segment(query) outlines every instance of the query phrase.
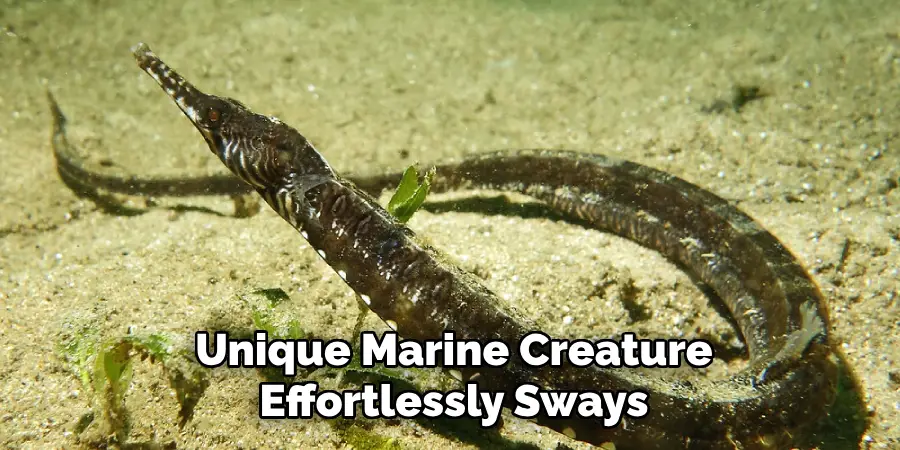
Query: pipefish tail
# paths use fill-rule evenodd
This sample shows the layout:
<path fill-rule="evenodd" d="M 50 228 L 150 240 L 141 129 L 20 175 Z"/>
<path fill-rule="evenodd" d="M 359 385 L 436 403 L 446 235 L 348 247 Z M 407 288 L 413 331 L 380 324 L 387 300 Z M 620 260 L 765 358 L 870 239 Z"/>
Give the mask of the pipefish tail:
<path fill-rule="evenodd" d="M 129 195 L 154 196 L 183 196 L 206 195 L 237 195 L 251 192 L 249 187 L 230 176 L 215 175 L 203 177 L 188 178 L 180 177 L 144 177 L 132 176 L 124 177 L 104 172 L 96 168 L 89 168 L 89 164 L 68 140 L 66 133 L 67 120 L 52 94 L 47 90 L 48 99 L 50 106 L 52 119 L 51 142 L 57 164 L 57 171 L 60 177 L 67 186 L 79 195 L 96 199 L 99 191 Z"/>
<path fill-rule="evenodd" d="M 489 153 L 438 165 L 432 191 L 472 188 L 512 191 L 535 197 L 561 213 L 656 250 L 711 287 L 728 308 L 747 344 L 750 360 L 746 368 L 728 379 L 673 382 L 633 371 L 573 367 L 533 367 L 524 363 L 515 343 L 535 328 L 470 274 L 446 262 L 437 251 L 421 243 L 412 230 L 396 222 L 370 195 L 389 185 L 395 176 L 358 177 L 350 180 L 339 175 L 309 141 L 296 130 L 274 118 L 255 113 L 236 100 L 203 93 L 158 58 L 145 44 L 132 49 L 139 66 L 153 77 L 199 131 L 216 157 L 293 227 L 386 324 L 407 339 L 440 339 L 444 330 L 454 330 L 458 339 L 502 340 L 510 344 L 511 360 L 505 366 L 461 369 L 463 381 L 478 383 L 480 389 L 512 393 L 520 384 L 535 383 L 546 389 L 574 391 L 643 391 L 649 394 L 647 416 L 607 429 L 599 419 L 537 417 L 537 423 L 593 445 L 613 442 L 617 449 L 716 449 L 781 448 L 788 445 L 793 432 L 822 416 L 834 396 L 837 375 L 836 358 L 829 347 L 824 300 L 812 279 L 785 247 L 754 220 L 717 195 L 670 174 L 631 162 L 594 154 L 544 150 L 523 150 Z M 85 184 L 103 184 L 108 180 L 84 177 Z"/>

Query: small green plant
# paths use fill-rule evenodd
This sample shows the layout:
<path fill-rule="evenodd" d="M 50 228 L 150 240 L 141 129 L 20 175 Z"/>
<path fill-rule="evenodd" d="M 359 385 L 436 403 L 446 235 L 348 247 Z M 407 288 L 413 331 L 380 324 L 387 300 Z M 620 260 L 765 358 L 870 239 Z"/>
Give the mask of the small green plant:
<path fill-rule="evenodd" d="M 109 436 L 115 436 L 114 442 L 122 443 L 126 442 L 131 426 L 129 414 L 125 406 L 125 394 L 130 386 L 133 370 L 130 354 L 130 344 L 124 341 L 110 342 L 100 346 L 100 349 L 95 358 L 95 362 L 91 378 L 93 391 L 101 400 L 100 414 L 102 418 L 108 426 Z"/>
<path fill-rule="evenodd" d="M 62 332 L 63 336 L 57 346 L 57 352 L 75 374 L 81 382 L 83 388 L 88 389 L 92 387 L 93 360 L 96 355 L 100 341 L 99 330 L 90 324 L 94 322 L 88 318 L 77 323 L 65 323 Z"/>
<path fill-rule="evenodd" d="M 293 319 L 285 320 L 276 313 L 275 307 L 289 299 L 288 293 L 279 288 L 261 289 L 238 296 L 251 310 L 252 323 L 255 330 L 261 330 L 266 332 L 269 340 L 277 339 L 288 340 L 297 340 L 306 338 L 310 335 L 302 328 L 299 320 Z M 267 381 L 291 382 L 297 376 L 285 376 L 281 368 L 275 367 L 256 368 L 260 376 Z"/>
<path fill-rule="evenodd" d="M 174 389 L 180 406 L 179 417 L 182 426 L 192 417 L 194 408 L 208 385 L 206 370 L 194 362 L 190 350 L 175 348 L 170 337 L 162 334 L 134 335 L 102 340 L 96 328 L 84 324 L 73 328 L 72 333 L 64 336 L 58 347 L 61 358 L 67 363 L 82 383 L 84 390 L 91 393 L 92 411 L 82 417 L 76 425 L 76 431 L 80 434 L 94 424 L 98 426 L 103 437 L 108 443 L 123 444 L 127 442 L 131 427 L 130 416 L 125 404 L 125 397 L 130 388 L 135 358 L 161 364 L 170 386 Z"/>
<path fill-rule="evenodd" d="M 295 382 L 298 377 L 306 377 L 340 387 L 349 379 L 352 383 L 373 382 L 389 382 L 401 390 L 421 390 L 420 380 L 424 379 L 432 372 L 431 384 L 442 379 L 436 372 L 419 369 L 394 369 L 378 366 L 368 368 L 361 365 L 358 342 L 354 346 L 353 357 L 348 365 L 342 368 L 332 368 L 326 367 L 305 372 L 299 371 L 297 377 L 285 377 L 281 368 L 275 367 L 258 368 L 257 372 L 263 380 L 288 383 Z M 266 331 L 270 339 L 285 339 L 294 340 L 310 338 L 310 333 L 304 331 L 299 321 L 284 314 L 279 314 L 277 307 L 289 296 L 279 288 L 257 290 L 239 297 L 250 309 L 254 329 Z M 368 450 L 400 450 L 404 447 L 394 439 L 377 433 L 370 429 L 374 423 L 372 420 L 361 418 L 355 420 L 345 419 L 335 419 L 327 422 L 345 443 L 355 449 Z"/>
<path fill-rule="evenodd" d="M 370 430 L 364 426 L 365 422 L 357 420 L 343 419 L 336 419 L 331 422 L 332 429 L 338 433 L 344 442 L 356 450 L 402 450 L 404 447 L 398 443 L 395 439 L 380 435 Z"/>
<path fill-rule="evenodd" d="M 436 173 L 436 169 L 433 167 L 424 174 L 422 182 L 418 183 L 419 175 L 414 165 L 410 166 L 404 172 L 400 182 L 395 192 L 389 201 L 387 207 L 388 212 L 393 216 L 401 223 L 406 223 L 421 206 L 424 202 L 427 195 L 430 189 L 432 181 Z"/>
<path fill-rule="evenodd" d="M 270 288 L 257 290 L 250 293 L 238 296 L 251 310 L 252 321 L 255 329 L 265 331 L 270 339 L 280 339 L 295 340 L 302 339 L 308 335 L 302 328 L 298 319 L 285 320 L 276 313 L 274 308 L 290 298 L 286 292 L 279 288 Z"/>
<path fill-rule="evenodd" d="M 252 323 L 255 330 L 266 331 L 269 339 L 297 340 L 310 338 L 312 336 L 302 328 L 300 321 L 290 318 L 278 313 L 275 308 L 289 297 L 282 289 L 276 288 L 258 290 L 238 296 L 251 310 Z M 399 370 L 378 366 L 367 368 L 360 365 L 358 341 L 354 340 L 353 358 L 347 366 L 339 369 L 323 368 L 318 371 L 324 376 L 337 376 L 340 383 L 346 373 L 365 379 L 377 378 L 386 381 L 392 382 L 409 389 L 416 389 L 415 379 L 426 372 L 418 369 Z M 291 381 L 296 377 L 285 377 L 279 367 L 266 367 L 257 370 L 266 381 Z"/>

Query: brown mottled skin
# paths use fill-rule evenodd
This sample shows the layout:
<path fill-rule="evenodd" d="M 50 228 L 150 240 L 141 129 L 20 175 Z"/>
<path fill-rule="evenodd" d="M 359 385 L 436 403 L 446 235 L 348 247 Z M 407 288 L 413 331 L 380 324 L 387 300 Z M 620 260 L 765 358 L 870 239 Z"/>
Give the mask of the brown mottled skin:
<path fill-rule="evenodd" d="M 226 177 L 150 180 L 103 175 L 85 168 L 64 138 L 64 118 L 51 97 L 55 119 L 54 144 L 60 175 L 75 191 L 90 192 L 97 189 L 134 194 L 172 195 L 238 193 L 253 189 L 301 234 L 378 316 L 407 339 L 439 339 L 444 330 L 454 330 L 458 339 L 502 340 L 511 345 L 512 361 L 503 367 L 462 370 L 463 379 L 477 383 L 483 389 L 509 392 L 507 406 L 513 406 L 513 390 L 529 381 L 546 389 L 604 391 L 641 390 L 649 393 L 647 417 L 627 420 L 615 428 L 603 428 L 600 419 L 538 417 L 537 422 L 591 444 L 614 443 L 617 449 L 680 449 L 782 448 L 790 445 L 792 433 L 821 416 L 834 396 L 836 380 L 835 358 L 830 351 L 822 296 L 808 274 L 778 240 L 741 211 L 714 194 L 677 177 L 634 163 L 597 155 L 545 150 L 509 151 L 485 154 L 440 165 L 433 189 L 438 191 L 471 187 L 516 191 L 538 198 L 560 212 L 658 251 L 713 288 L 731 312 L 749 348 L 750 365 L 728 380 L 697 379 L 690 382 L 669 382 L 633 371 L 575 367 L 535 368 L 522 363 L 516 342 L 534 327 L 466 272 L 447 262 L 437 251 L 421 243 L 412 231 L 397 222 L 371 197 L 398 179 L 396 175 L 361 177 L 349 182 L 336 173 L 318 152 L 299 132 L 275 119 L 253 113 L 238 101 L 201 93 L 141 44 L 133 50 L 139 65 L 159 83 L 201 133 L 212 151 L 245 185 Z"/>

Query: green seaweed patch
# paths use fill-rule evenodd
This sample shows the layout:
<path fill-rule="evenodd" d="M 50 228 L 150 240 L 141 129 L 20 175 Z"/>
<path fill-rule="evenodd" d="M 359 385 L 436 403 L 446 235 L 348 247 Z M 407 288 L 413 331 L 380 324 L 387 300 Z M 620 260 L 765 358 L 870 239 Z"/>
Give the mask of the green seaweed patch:
<path fill-rule="evenodd" d="M 289 295 L 281 288 L 265 288 L 263 289 L 259 289 L 250 293 L 250 295 L 258 296 L 268 301 L 269 306 L 274 307 L 285 301 L 289 301 L 290 299 Z"/>
<path fill-rule="evenodd" d="M 414 165 L 410 166 L 404 172 L 400 182 L 395 192 L 389 201 L 387 207 L 388 212 L 400 223 L 406 223 L 421 206 L 424 202 L 430 189 L 432 181 L 436 173 L 436 168 L 432 167 L 424 175 L 420 184 L 419 179 L 419 175 Z"/>
<path fill-rule="evenodd" d="M 239 294 L 238 298 L 250 309 L 253 327 L 257 330 L 265 331 L 270 339 L 284 339 L 297 340 L 306 338 L 311 335 L 303 329 L 299 320 L 295 319 L 287 319 L 282 315 L 277 313 L 275 307 L 291 299 L 283 289 L 277 288 L 267 288 L 253 291 L 247 294 Z"/>
<path fill-rule="evenodd" d="M 255 329 L 265 331 L 270 339 L 295 340 L 303 339 L 308 335 L 301 326 L 299 321 L 295 319 L 289 320 L 286 325 L 280 326 L 274 322 L 271 314 L 267 311 L 255 310 L 252 313 L 252 321 Z"/>
<path fill-rule="evenodd" d="M 254 291 L 248 294 L 238 295 L 238 298 L 250 308 L 253 327 L 257 330 L 266 331 L 269 340 L 277 339 L 284 340 L 298 340 L 310 337 L 310 333 L 304 330 L 299 320 L 295 319 L 285 319 L 274 310 L 278 305 L 290 299 L 289 295 L 281 288 L 268 288 Z M 275 367 L 261 367 L 256 369 L 262 379 L 272 382 L 289 382 L 297 378 L 295 376 L 285 376 L 281 368 Z M 311 373 L 303 368 L 298 368 L 297 373 Z"/>
<path fill-rule="evenodd" d="M 63 329 L 63 338 L 57 343 L 57 354 L 75 374 L 81 382 L 84 389 L 91 389 L 93 360 L 97 353 L 100 339 L 99 331 L 89 320 L 84 320 L 83 323 L 76 324 L 66 323 Z"/>
<path fill-rule="evenodd" d="M 341 438 L 344 442 L 356 450 L 402 450 L 404 447 L 394 439 L 376 433 L 357 423 L 367 423 L 367 421 L 363 421 L 346 419 L 336 419 L 331 422 L 332 428 Z"/>
<path fill-rule="evenodd" d="M 270 339 L 296 340 L 310 338 L 311 334 L 304 330 L 299 320 L 291 319 L 278 313 L 277 306 L 290 298 L 281 288 L 266 288 L 237 296 L 251 311 L 253 329 L 265 331 Z M 256 368 L 258 375 L 266 381 L 291 383 L 302 374 L 308 376 L 314 373 L 318 376 L 337 376 L 339 386 L 345 373 L 353 373 L 366 378 L 378 378 L 400 384 L 406 387 L 415 387 L 414 383 L 409 380 L 399 371 L 386 368 L 365 368 L 360 365 L 357 348 L 351 363 L 345 368 L 325 368 L 318 371 L 312 370 L 304 372 L 302 367 L 297 369 L 298 376 L 285 376 L 281 368 L 275 367 Z M 346 444 L 357 450 L 399 450 L 403 448 L 395 439 L 386 437 L 371 431 L 361 424 L 371 425 L 369 420 L 351 420 L 338 418 L 327 422 Z"/>
<path fill-rule="evenodd" d="M 179 403 L 179 425 L 183 426 L 193 416 L 193 411 L 209 384 L 206 371 L 193 360 L 193 355 L 187 348 L 175 348 L 170 337 L 163 334 L 131 335 L 101 341 L 99 330 L 87 324 L 75 328 L 73 333 L 64 336 L 58 347 L 58 353 L 82 383 L 86 391 L 91 393 L 91 411 L 81 417 L 75 426 L 75 431 L 80 434 L 87 430 L 92 424 L 96 424 L 107 442 L 122 444 L 127 442 L 131 427 L 131 416 L 126 407 L 125 398 L 130 388 L 135 360 L 146 361 L 160 365 Z"/>
<path fill-rule="evenodd" d="M 394 395 L 411 390 L 422 392 L 426 388 L 446 391 L 459 387 L 459 382 L 448 376 L 443 376 L 440 369 L 390 368 L 379 365 L 372 367 L 363 367 L 360 360 L 359 341 L 355 340 L 353 347 L 353 357 L 348 365 L 342 368 L 322 368 L 305 372 L 299 367 L 297 371 L 298 375 L 293 377 L 285 377 L 280 367 L 257 368 L 257 372 L 263 380 L 290 383 L 300 379 L 317 380 L 322 384 L 328 384 L 339 388 L 348 385 L 359 385 L 363 383 L 391 383 Z M 304 330 L 301 322 L 278 310 L 288 296 L 284 291 L 278 288 L 258 290 L 237 296 L 250 310 L 254 329 L 266 331 L 270 339 L 311 339 L 311 334 Z M 420 419 L 415 420 L 421 425 L 441 435 L 489 448 L 529 449 L 534 450 L 534 446 L 524 445 L 505 439 L 495 430 L 482 430 L 476 420 L 458 419 Z M 360 418 L 352 420 L 338 418 L 327 421 L 343 442 L 355 449 L 391 450 L 405 448 L 395 439 L 384 436 L 371 429 L 380 420 Z"/>
<path fill-rule="evenodd" d="M 131 428 L 130 416 L 125 405 L 125 394 L 130 386 L 133 369 L 130 352 L 131 345 L 123 340 L 102 345 L 96 357 L 92 375 L 92 386 L 95 396 L 99 397 L 101 405 L 99 411 L 108 429 L 108 435 L 115 437 L 114 442 L 125 443 Z"/>

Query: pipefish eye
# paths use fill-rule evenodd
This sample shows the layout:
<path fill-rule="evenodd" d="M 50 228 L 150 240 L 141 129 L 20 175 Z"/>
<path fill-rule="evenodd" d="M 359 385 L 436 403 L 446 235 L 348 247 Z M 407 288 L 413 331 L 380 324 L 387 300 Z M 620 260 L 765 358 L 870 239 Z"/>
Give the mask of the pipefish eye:
<path fill-rule="evenodd" d="M 221 126 L 227 118 L 227 113 L 223 104 L 211 103 L 205 106 L 203 113 L 203 119 L 210 128 L 215 128 Z"/>
<path fill-rule="evenodd" d="M 228 121 L 230 114 L 231 105 L 219 99 L 215 99 L 205 102 L 200 109 L 200 115 L 199 120 L 205 128 L 214 129 L 220 127 Z"/>

